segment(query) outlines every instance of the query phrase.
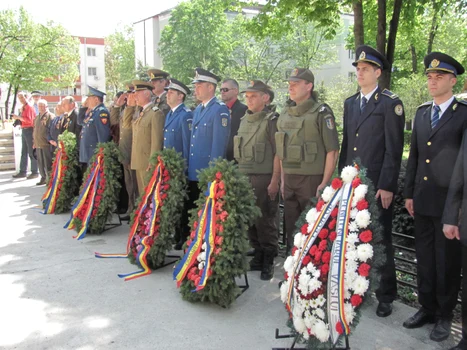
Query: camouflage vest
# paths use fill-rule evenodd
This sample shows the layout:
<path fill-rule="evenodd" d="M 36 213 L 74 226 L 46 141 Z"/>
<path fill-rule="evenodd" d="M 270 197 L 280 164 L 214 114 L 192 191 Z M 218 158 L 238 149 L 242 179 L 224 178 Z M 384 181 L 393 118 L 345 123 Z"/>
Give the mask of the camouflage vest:
<path fill-rule="evenodd" d="M 273 163 L 274 155 L 272 146 L 270 142 L 268 130 L 269 121 L 275 114 L 264 111 L 252 114 L 248 113 L 242 118 L 236 137 L 234 135 L 234 158 L 237 160 L 239 168 L 244 174 L 272 174 L 273 170 Z"/>

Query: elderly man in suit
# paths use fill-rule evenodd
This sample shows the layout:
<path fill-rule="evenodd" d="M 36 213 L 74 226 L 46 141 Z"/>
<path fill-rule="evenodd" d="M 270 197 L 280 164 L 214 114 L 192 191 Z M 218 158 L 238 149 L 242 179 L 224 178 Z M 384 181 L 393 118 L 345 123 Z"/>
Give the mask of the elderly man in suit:
<path fill-rule="evenodd" d="M 74 98 L 72 96 L 68 96 L 62 99 L 61 104 L 63 111 L 63 115 L 62 128 L 76 135 L 78 146 L 82 127 L 78 123 L 78 116 L 75 110 L 76 106 Z"/>
<path fill-rule="evenodd" d="M 357 59 L 353 64 L 356 68 L 357 80 L 360 87 L 360 92 L 348 98 L 344 104 L 344 131 L 339 163 L 339 170 L 348 165 L 352 165 L 355 159 L 359 158 L 362 164 L 367 170 L 367 175 L 375 187 L 377 203 L 381 213 L 379 219 L 380 223 L 384 230 L 383 242 L 386 250 L 386 263 L 381 272 L 380 286 L 375 293 L 379 302 L 376 312 L 379 317 L 386 317 L 392 313 L 392 303 L 397 294 L 397 287 L 392 239 L 393 198 L 396 191 L 403 149 L 403 133 L 405 122 L 405 115 L 401 100 L 392 92 L 386 89 L 381 89 L 378 85 L 378 80 L 384 70 L 389 68 L 389 64 L 385 56 L 369 46 L 363 45 L 357 48 L 356 55 Z"/>
<path fill-rule="evenodd" d="M 45 184 L 52 166 L 52 154 L 47 136 L 48 136 L 48 129 L 55 116 L 48 111 L 48 102 L 43 99 L 38 99 L 38 109 L 39 113 L 34 121 L 33 138 L 33 146 L 36 150 L 39 171 L 41 178 L 39 182 L 35 185 L 43 185 Z"/>
<path fill-rule="evenodd" d="M 417 277 L 419 301 L 422 307 L 417 313 L 403 323 L 405 328 L 418 328 L 427 323 L 437 322 L 430 335 L 431 340 L 444 341 L 450 334 L 453 310 L 456 304 L 460 280 L 461 247 L 458 241 L 445 239 L 442 229 L 442 216 L 447 195 L 450 180 L 464 132 L 467 128 L 467 107 L 453 96 L 453 88 L 457 81 L 457 75 L 464 73 L 464 67 L 453 58 L 443 53 L 433 52 L 426 56 L 424 60 L 427 78 L 428 90 L 434 100 L 423 104 L 417 110 L 414 121 L 410 153 L 407 167 L 405 193 L 407 211 L 414 217 L 415 229 L 415 243 L 417 262 Z M 457 224 L 457 222 L 443 221 L 450 224 Z"/>

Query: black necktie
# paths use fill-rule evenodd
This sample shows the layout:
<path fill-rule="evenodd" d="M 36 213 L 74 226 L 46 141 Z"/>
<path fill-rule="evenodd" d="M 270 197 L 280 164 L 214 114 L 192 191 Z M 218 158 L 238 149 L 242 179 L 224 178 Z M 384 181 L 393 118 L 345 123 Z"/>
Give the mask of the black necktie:
<path fill-rule="evenodd" d="M 431 120 L 431 125 L 432 129 L 434 129 L 438 123 L 440 118 L 439 116 L 440 108 L 438 105 L 434 104 L 433 108 L 433 112 Z"/>
<path fill-rule="evenodd" d="M 361 111 L 363 111 L 366 106 L 368 101 L 367 101 L 366 97 L 363 96 L 361 100 Z"/>

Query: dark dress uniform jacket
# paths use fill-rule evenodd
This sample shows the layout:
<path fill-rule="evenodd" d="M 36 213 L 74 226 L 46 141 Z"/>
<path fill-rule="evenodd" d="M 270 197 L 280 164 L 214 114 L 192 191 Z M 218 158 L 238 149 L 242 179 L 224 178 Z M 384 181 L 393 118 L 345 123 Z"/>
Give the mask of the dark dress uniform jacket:
<path fill-rule="evenodd" d="M 376 189 L 380 189 L 396 193 L 402 155 L 403 150 L 405 117 L 401 100 L 394 94 L 386 89 L 382 91 L 378 87 L 361 113 L 361 106 L 360 92 L 347 99 L 344 104 L 344 133 L 339 161 L 339 168 L 340 172 L 346 165 L 352 165 L 355 158 L 360 158 L 362 164 L 367 170 L 367 176 L 373 183 Z"/>
<path fill-rule="evenodd" d="M 109 113 L 104 104 L 97 105 L 84 120 L 80 122 L 82 126 L 79 160 L 82 163 L 88 163 L 90 160 L 98 143 L 107 142 L 110 140 L 110 128 Z"/>
<path fill-rule="evenodd" d="M 69 114 L 68 118 L 67 131 L 75 134 L 77 141 L 78 143 L 79 141 L 82 127 L 78 123 L 78 116 L 75 110 L 74 110 Z"/>
<path fill-rule="evenodd" d="M 189 155 L 191 131 L 192 127 L 193 115 L 192 111 L 183 104 L 181 104 L 173 113 L 171 109 L 165 118 L 164 133 L 164 149 L 169 148 L 173 148 L 179 153 L 181 153 L 184 159 L 188 160 Z"/>
<path fill-rule="evenodd" d="M 227 147 L 226 159 L 230 161 L 234 160 L 233 141 L 234 136 L 237 135 L 238 130 L 240 125 L 241 118 L 244 116 L 248 109 L 248 107 L 242 103 L 237 99 L 233 105 L 230 111 L 231 115 L 231 128 L 228 146 Z"/>
<path fill-rule="evenodd" d="M 406 174 L 406 183 L 404 197 L 414 200 L 414 211 L 422 215 L 437 217 L 442 216 L 451 177 L 462 140 L 463 134 L 467 127 L 467 105 L 455 99 L 442 115 L 435 128 L 431 130 L 431 117 L 432 103 L 427 103 L 419 107 L 416 113 Z"/>

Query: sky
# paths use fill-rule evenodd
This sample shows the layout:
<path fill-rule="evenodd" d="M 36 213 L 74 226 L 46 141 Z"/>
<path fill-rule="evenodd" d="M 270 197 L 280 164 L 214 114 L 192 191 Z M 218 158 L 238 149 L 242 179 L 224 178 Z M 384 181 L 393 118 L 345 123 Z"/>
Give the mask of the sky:
<path fill-rule="evenodd" d="M 114 1 L 110 2 L 98 0 L 83 0 L 66 2 L 57 0 L 46 0 L 42 1 L 32 0 L 0 0 L 0 10 L 11 9 L 16 10 L 22 5 L 32 17 L 35 22 L 44 23 L 51 20 L 62 25 L 74 36 L 98 37 L 105 37 L 126 25 L 130 25 L 135 22 L 157 14 L 165 10 L 176 6 L 181 0 L 158 0 Z M 70 7 L 72 3 L 76 4 L 75 8 Z"/>

